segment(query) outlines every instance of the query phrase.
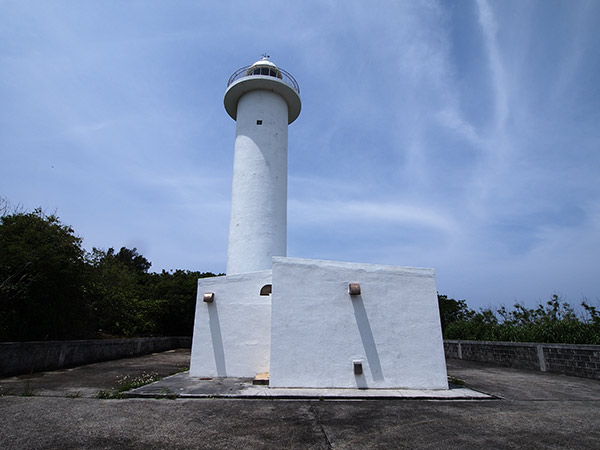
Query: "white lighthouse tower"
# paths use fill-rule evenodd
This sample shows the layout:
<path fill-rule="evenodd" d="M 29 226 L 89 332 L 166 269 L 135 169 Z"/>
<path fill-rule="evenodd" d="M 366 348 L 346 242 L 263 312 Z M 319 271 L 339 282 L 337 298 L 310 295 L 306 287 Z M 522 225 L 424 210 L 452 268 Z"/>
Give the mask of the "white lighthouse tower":
<path fill-rule="evenodd" d="M 288 125 L 300 115 L 301 105 L 298 84 L 290 74 L 279 68 L 265 57 L 253 64 L 239 69 L 230 77 L 224 99 L 225 109 L 236 122 L 234 162 L 230 222 L 226 271 L 228 275 L 245 273 L 271 269 L 272 256 L 286 256 L 287 200 L 287 165 Z"/>

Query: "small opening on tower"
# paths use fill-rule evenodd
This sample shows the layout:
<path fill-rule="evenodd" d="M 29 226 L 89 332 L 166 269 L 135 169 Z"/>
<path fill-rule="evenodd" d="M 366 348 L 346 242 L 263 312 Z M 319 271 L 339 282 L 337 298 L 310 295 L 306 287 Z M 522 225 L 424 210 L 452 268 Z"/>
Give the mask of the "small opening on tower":
<path fill-rule="evenodd" d="M 256 123 L 258 125 L 262 125 L 262 120 L 257 120 Z"/>
<path fill-rule="evenodd" d="M 271 294 L 272 294 L 272 285 L 270 284 L 266 284 L 261 288 L 260 293 L 261 296 L 267 296 Z"/>

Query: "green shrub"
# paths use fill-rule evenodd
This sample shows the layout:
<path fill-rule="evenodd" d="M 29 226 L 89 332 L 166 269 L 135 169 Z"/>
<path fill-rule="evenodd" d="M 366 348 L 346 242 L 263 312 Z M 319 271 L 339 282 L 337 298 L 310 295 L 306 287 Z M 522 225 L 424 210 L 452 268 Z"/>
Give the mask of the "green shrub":
<path fill-rule="evenodd" d="M 578 316 L 568 302 L 562 301 L 558 295 L 554 295 L 546 304 L 540 304 L 535 308 L 529 309 L 518 303 L 513 305 L 513 309 L 509 310 L 504 307 L 495 310 L 489 309 L 483 309 L 478 312 L 466 308 L 466 303 L 459 317 L 446 323 L 443 327 L 444 339 L 493 341 L 557 343 L 584 344 L 600 344 L 600 314 L 595 307 L 582 302 L 582 306 L 585 312 L 585 316 Z"/>

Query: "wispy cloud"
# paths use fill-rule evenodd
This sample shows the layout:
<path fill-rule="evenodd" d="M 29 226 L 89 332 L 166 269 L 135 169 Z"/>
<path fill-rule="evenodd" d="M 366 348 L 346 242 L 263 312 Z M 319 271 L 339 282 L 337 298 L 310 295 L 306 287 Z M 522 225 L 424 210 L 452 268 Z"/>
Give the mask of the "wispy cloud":
<path fill-rule="evenodd" d="M 320 201 L 316 200 L 310 201 L 293 200 L 289 202 L 289 207 L 296 225 L 322 225 L 328 227 L 351 223 L 374 226 L 383 224 L 398 225 L 405 224 L 417 226 L 434 228 L 450 234 L 457 230 L 457 226 L 451 218 L 423 205 L 344 200 L 346 201 Z"/>
<path fill-rule="evenodd" d="M 479 9 L 479 19 L 485 39 L 486 47 L 488 51 L 488 60 L 492 78 L 495 95 L 495 121 L 496 131 L 503 130 L 506 125 L 509 113 L 509 103 L 505 70 L 503 62 L 499 52 L 497 40 L 498 26 L 495 20 L 493 12 L 487 0 L 477 0 L 477 4 Z"/>

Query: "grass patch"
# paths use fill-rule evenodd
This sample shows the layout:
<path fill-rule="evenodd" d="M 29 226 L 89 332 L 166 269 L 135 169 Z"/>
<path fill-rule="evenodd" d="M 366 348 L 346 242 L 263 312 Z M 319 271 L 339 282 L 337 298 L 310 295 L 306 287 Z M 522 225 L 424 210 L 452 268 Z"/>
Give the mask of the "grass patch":
<path fill-rule="evenodd" d="M 78 390 L 77 392 L 69 393 L 65 396 L 68 398 L 78 398 L 82 396 Z"/>
<path fill-rule="evenodd" d="M 133 377 L 135 376 L 126 375 L 117 379 L 118 387 L 115 389 L 100 390 L 95 397 L 99 399 L 120 399 L 125 397 L 124 392 L 149 384 L 162 379 L 156 372 L 148 373 L 144 372 L 139 376 Z"/>
<path fill-rule="evenodd" d="M 156 372 L 148 373 L 143 372 L 141 376 L 134 377 L 127 375 L 123 376 L 118 380 L 119 386 L 117 389 L 118 392 L 123 392 L 143 386 L 157 381 L 163 379 Z"/>
<path fill-rule="evenodd" d="M 120 392 L 116 391 L 112 389 L 107 389 L 105 390 L 100 390 L 95 396 L 95 398 L 100 399 L 117 399 L 124 398 L 124 395 Z"/>

